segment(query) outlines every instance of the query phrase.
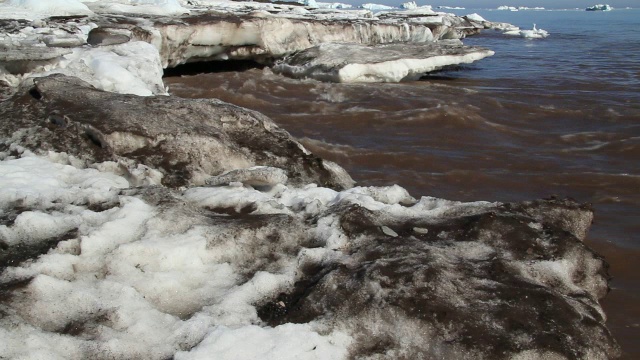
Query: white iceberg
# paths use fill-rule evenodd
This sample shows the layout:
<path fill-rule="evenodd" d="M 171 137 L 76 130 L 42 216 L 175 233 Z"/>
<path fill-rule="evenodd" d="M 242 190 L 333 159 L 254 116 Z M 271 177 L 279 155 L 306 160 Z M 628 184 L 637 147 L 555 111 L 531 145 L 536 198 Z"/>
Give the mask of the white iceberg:
<path fill-rule="evenodd" d="M 409 2 L 408 2 L 401 4 L 401 8 L 404 9 L 414 9 L 418 8 L 418 6 L 415 1 L 411 1 Z"/>
<path fill-rule="evenodd" d="M 331 3 L 321 2 L 317 2 L 318 7 L 321 9 L 351 9 L 353 6 L 349 4 L 341 3 L 337 2 Z"/>
<path fill-rule="evenodd" d="M 610 11 L 613 9 L 610 5 L 606 4 L 598 4 L 586 8 L 586 11 Z"/>
<path fill-rule="evenodd" d="M 366 3 L 359 6 L 362 8 L 371 11 L 391 10 L 396 8 L 392 6 L 390 6 L 379 4 L 370 3 Z"/>

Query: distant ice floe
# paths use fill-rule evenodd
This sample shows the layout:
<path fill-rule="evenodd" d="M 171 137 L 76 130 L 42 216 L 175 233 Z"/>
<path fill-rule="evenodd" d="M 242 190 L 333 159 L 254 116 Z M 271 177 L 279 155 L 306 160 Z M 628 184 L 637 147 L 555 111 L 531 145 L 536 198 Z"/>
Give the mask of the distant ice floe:
<path fill-rule="evenodd" d="M 331 3 L 323 2 L 317 2 L 318 8 L 323 9 L 351 9 L 353 6 L 349 4 L 342 3 L 336 2 Z"/>
<path fill-rule="evenodd" d="M 533 28 L 530 30 L 523 30 L 518 28 L 514 29 L 509 29 L 503 32 L 505 35 L 514 36 L 518 36 L 529 39 L 539 39 L 548 37 L 549 33 L 545 30 L 541 29 L 537 29 L 536 24 L 533 24 Z"/>
<path fill-rule="evenodd" d="M 585 10 L 588 11 L 610 11 L 613 9 L 610 5 L 606 4 L 597 4 L 586 8 Z"/>
<path fill-rule="evenodd" d="M 361 8 L 372 11 L 376 11 L 389 10 L 396 9 L 395 7 L 386 5 L 371 3 L 367 3 L 360 5 L 360 9 Z"/>
<path fill-rule="evenodd" d="M 440 6 L 436 7 L 439 9 L 454 10 L 462 10 L 466 9 L 464 7 L 460 7 L 454 6 L 455 7 L 447 6 Z"/>
<path fill-rule="evenodd" d="M 496 8 L 496 10 L 509 11 L 531 10 L 545 10 L 545 8 L 543 7 L 529 7 L 521 6 L 517 7 L 511 6 L 507 6 L 503 5 Z"/>
<path fill-rule="evenodd" d="M 414 9 L 418 8 L 418 6 L 415 1 L 412 1 L 404 3 L 399 6 L 403 9 Z"/>
<path fill-rule="evenodd" d="M 504 34 L 510 36 L 515 36 L 530 39 L 539 39 L 549 37 L 549 32 L 545 30 L 537 28 L 535 23 L 531 30 L 523 30 L 516 26 L 509 23 L 494 22 L 488 21 L 478 14 L 476 13 L 463 16 L 463 18 L 472 23 L 476 23 L 482 26 L 486 29 L 492 29 L 500 31 Z"/>

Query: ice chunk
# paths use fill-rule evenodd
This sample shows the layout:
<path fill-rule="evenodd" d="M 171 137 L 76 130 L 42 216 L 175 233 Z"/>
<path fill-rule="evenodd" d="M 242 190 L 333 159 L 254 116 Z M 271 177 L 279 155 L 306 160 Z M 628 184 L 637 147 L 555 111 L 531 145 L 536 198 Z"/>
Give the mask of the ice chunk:
<path fill-rule="evenodd" d="M 606 4 L 597 4 L 586 8 L 586 11 L 610 11 L 613 9 L 610 5 Z"/>
<path fill-rule="evenodd" d="M 486 21 L 483 17 L 476 13 L 475 13 L 464 16 L 467 18 L 467 19 L 479 22 L 483 22 Z"/>
<path fill-rule="evenodd" d="M 372 11 L 388 10 L 395 9 L 395 7 L 386 5 L 371 3 L 366 3 L 359 6 L 364 9 L 366 9 Z"/>
<path fill-rule="evenodd" d="M 145 42 L 139 41 L 116 45 L 111 47 L 74 49 L 74 55 L 66 57 L 66 61 L 62 62 L 59 70 L 53 70 L 52 73 L 59 72 L 79 77 L 99 88 L 107 91 L 145 96 L 166 93 L 162 80 L 163 72 L 157 50 L 151 45 Z"/>
<path fill-rule="evenodd" d="M 524 38 L 533 39 L 537 39 L 546 38 L 550 34 L 545 30 L 541 29 L 537 29 L 536 24 L 533 24 L 533 28 L 530 30 L 512 29 L 508 29 L 503 33 L 506 35 L 515 36 L 519 36 Z"/>
<path fill-rule="evenodd" d="M 274 71 L 296 78 L 313 78 L 319 80 L 337 82 L 396 82 L 404 80 L 415 80 L 427 73 L 448 66 L 464 63 L 469 63 L 493 55 L 493 51 L 480 48 L 467 47 L 456 45 L 434 44 L 395 44 L 370 47 L 352 44 L 323 44 L 298 53 L 275 65 Z"/>
<path fill-rule="evenodd" d="M 401 6 L 402 9 L 414 9 L 418 8 L 418 6 L 415 1 L 409 1 L 411 2 L 402 3 Z"/>
<path fill-rule="evenodd" d="M 317 2 L 318 7 L 321 9 L 350 9 L 354 6 L 352 5 L 343 3 L 335 2 L 331 3 L 323 2 Z"/>

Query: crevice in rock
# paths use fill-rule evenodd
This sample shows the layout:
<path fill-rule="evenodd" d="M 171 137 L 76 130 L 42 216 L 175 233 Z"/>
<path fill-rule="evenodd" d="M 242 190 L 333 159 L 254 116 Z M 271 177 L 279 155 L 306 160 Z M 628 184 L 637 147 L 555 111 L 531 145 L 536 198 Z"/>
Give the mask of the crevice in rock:
<path fill-rule="evenodd" d="M 262 69 L 266 66 L 252 60 L 228 60 L 224 61 L 213 61 L 193 62 L 184 64 L 171 68 L 164 69 L 164 77 L 173 77 L 194 75 L 210 73 L 231 72 L 239 72 L 254 69 Z"/>
<path fill-rule="evenodd" d="M 30 94 L 29 95 L 33 97 L 33 98 L 37 100 L 41 100 L 42 98 L 43 97 L 41 92 L 35 87 L 31 88 L 28 93 Z"/>
<path fill-rule="evenodd" d="M 338 267 L 335 263 L 325 267 L 316 263 L 315 265 L 304 266 L 301 270 L 305 277 L 300 280 L 295 282 L 293 290 L 288 293 L 280 293 L 277 298 L 262 305 L 257 307 L 258 316 L 263 321 L 270 326 L 277 326 L 288 322 L 295 323 L 306 323 L 311 321 L 320 315 L 312 312 L 300 311 L 300 302 L 304 300 L 314 289 L 319 282 Z"/>

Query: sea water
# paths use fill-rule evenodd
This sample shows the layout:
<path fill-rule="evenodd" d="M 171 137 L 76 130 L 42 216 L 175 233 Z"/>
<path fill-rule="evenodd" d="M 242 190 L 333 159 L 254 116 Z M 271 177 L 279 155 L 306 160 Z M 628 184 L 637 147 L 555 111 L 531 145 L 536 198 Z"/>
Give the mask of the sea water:
<path fill-rule="evenodd" d="M 165 78 L 172 94 L 185 97 L 213 97 L 263 112 L 302 141 L 310 150 L 345 167 L 360 185 L 402 185 L 416 197 L 427 195 L 456 200 L 520 201 L 552 196 L 567 197 L 594 204 L 595 220 L 586 242 L 605 257 L 611 265 L 612 291 L 603 301 L 610 328 L 628 359 L 640 358 L 640 257 L 640 9 L 591 12 L 581 10 L 516 12 L 467 9 L 455 11 L 459 16 L 475 12 L 488 20 L 508 22 L 527 30 L 535 25 L 551 34 L 546 39 L 527 39 L 506 36 L 490 29 L 464 40 L 465 44 L 488 47 L 496 52 L 494 56 L 469 65 L 425 77 L 420 81 L 395 84 L 330 84 L 309 80 L 294 80 L 275 75 L 266 68 Z"/>

